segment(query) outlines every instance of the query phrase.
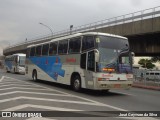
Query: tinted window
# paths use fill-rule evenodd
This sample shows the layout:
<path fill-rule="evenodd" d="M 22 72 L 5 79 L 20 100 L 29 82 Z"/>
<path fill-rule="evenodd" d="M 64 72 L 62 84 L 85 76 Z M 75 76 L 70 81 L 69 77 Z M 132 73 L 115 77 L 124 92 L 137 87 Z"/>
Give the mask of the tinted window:
<path fill-rule="evenodd" d="M 58 42 L 52 42 L 54 43 L 50 43 L 49 55 L 51 56 L 57 54 L 57 48 Z"/>
<path fill-rule="evenodd" d="M 84 36 L 82 42 L 82 51 L 89 49 L 91 49 L 95 47 L 95 41 L 93 36 Z"/>
<path fill-rule="evenodd" d="M 149 73 L 146 73 L 146 75 L 149 75 Z"/>
<path fill-rule="evenodd" d="M 155 73 L 155 75 L 160 75 L 160 73 Z"/>
<path fill-rule="evenodd" d="M 87 69 L 93 71 L 95 70 L 95 58 L 94 51 L 90 51 L 92 52 L 88 52 L 88 56 Z"/>
<path fill-rule="evenodd" d="M 69 49 L 68 53 L 79 53 L 80 51 L 81 42 L 81 38 L 72 38 L 74 39 L 70 39 L 69 44 Z"/>
<path fill-rule="evenodd" d="M 32 47 L 30 51 L 30 56 L 35 56 L 35 47 Z"/>
<path fill-rule="evenodd" d="M 18 56 L 14 56 L 13 59 L 17 64 L 18 62 Z"/>
<path fill-rule="evenodd" d="M 41 50 L 42 46 L 37 46 L 36 49 L 36 56 L 41 56 Z"/>
<path fill-rule="evenodd" d="M 62 40 L 64 41 L 59 41 L 58 53 L 61 54 L 66 54 L 67 53 L 68 45 L 68 40 Z"/>
<path fill-rule="evenodd" d="M 86 69 L 86 53 L 85 53 L 81 55 L 81 60 L 80 64 L 81 68 Z"/>
<path fill-rule="evenodd" d="M 49 45 L 50 44 L 44 44 L 43 47 L 42 51 L 42 55 L 48 55 Z"/>
<path fill-rule="evenodd" d="M 28 58 L 30 53 L 30 48 L 27 48 L 26 58 Z"/>
<path fill-rule="evenodd" d="M 150 73 L 150 75 L 154 75 L 154 73 Z"/>

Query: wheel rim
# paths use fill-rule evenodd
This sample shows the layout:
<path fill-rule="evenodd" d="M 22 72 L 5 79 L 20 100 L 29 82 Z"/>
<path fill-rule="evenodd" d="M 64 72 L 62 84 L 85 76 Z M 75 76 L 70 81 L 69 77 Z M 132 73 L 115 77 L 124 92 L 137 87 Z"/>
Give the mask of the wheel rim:
<path fill-rule="evenodd" d="M 36 73 L 34 72 L 33 76 L 33 80 L 36 80 Z"/>
<path fill-rule="evenodd" d="M 77 78 L 74 82 L 74 86 L 75 90 L 78 90 L 80 87 L 80 82 Z"/>

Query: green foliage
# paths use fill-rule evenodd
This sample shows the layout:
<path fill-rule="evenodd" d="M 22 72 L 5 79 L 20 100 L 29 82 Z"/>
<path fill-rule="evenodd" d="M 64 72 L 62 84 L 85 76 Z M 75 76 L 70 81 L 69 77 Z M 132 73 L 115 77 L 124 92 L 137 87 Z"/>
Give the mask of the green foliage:
<path fill-rule="evenodd" d="M 138 63 L 139 65 L 140 63 L 141 67 L 149 69 L 153 69 L 155 66 L 156 65 L 152 64 L 152 60 L 148 59 L 140 59 Z"/>

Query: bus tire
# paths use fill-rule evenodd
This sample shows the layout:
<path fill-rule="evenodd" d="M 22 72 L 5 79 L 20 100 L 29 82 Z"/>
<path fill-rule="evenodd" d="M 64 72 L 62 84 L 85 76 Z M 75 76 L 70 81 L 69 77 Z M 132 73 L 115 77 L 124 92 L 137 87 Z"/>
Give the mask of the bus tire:
<path fill-rule="evenodd" d="M 72 78 L 72 87 L 74 91 L 80 91 L 81 87 L 81 80 L 79 75 L 74 75 Z"/>
<path fill-rule="evenodd" d="M 8 68 L 6 68 L 6 72 L 9 73 Z"/>
<path fill-rule="evenodd" d="M 34 69 L 32 75 L 33 81 L 37 81 L 38 80 L 37 77 L 37 71 L 35 70 Z"/>

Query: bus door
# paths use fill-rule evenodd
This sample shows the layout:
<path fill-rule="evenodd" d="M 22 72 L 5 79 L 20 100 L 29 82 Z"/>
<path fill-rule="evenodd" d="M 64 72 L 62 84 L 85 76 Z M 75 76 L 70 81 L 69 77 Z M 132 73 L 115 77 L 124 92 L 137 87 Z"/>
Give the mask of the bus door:
<path fill-rule="evenodd" d="M 84 72 L 85 80 L 86 88 L 93 88 L 94 86 L 94 79 L 95 65 L 95 55 L 94 50 L 87 52 L 82 54 L 81 57 L 81 68 L 85 69 L 84 70 Z"/>
<path fill-rule="evenodd" d="M 14 56 L 13 64 L 14 66 L 14 70 L 12 71 L 17 72 L 18 72 L 18 56 Z"/>

